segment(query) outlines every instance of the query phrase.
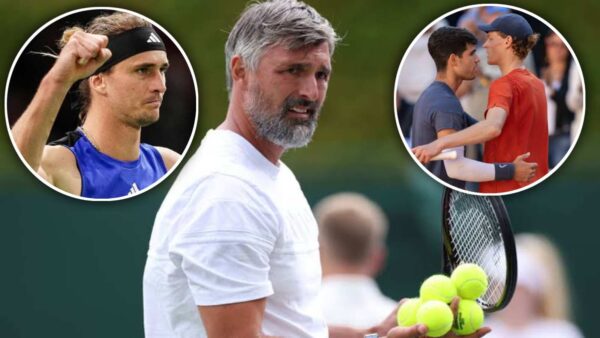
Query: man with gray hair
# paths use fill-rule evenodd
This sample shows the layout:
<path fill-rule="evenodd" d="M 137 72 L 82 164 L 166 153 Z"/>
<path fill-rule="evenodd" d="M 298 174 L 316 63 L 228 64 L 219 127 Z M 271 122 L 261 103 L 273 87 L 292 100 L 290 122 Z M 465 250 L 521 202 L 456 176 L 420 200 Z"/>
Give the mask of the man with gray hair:
<path fill-rule="evenodd" d="M 226 63 L 229 106 L 225 120 L 218 128 L 208 131 L 198 151 L 188 162 L 165 199 L 157 215 L 152 233 L 144 275 L 144 323 L 146 337 L 255 337 L 274 336 L 297 337 L 362 337 L 365 332 L 347 328 L 328 328 L 322 316 L 318 296 L 321 280 L 317 223 L 294 175 L 280 159 L 287 149 L 306 146 L 314 133 L 321 106 L 325 98 L 331 67 L 331 57 L 338 38 L 329 22 L 311 7 L 301 2 L 290 0 L 253 3 L 242 14 L 230 33 L 226 46 Z M 419 337 L 427 328 L 418 324 L 410 328 L 394 329 L 389 338 Z M 393 325 L 387 324 L 376 329 L 384 336 Z"/>

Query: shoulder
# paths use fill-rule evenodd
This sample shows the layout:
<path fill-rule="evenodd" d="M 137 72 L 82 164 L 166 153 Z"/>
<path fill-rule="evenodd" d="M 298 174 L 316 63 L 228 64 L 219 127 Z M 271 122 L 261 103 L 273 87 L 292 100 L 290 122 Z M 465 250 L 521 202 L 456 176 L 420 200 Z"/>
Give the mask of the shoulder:
<path fill-rule="evenodd" d="M 162 158 L 164 162 L 167 169 L 168 170 L 169 170 L 178 162 L 181 157 L 182 156 L 178 153 L 168 148 L 158 146 L 154 146 L 154 148 L 158 151 Z"/>
<path fill-rule="evenodd" d="M 439 84 L 434 82 L 428 89 L 424 97 L 425 104 L 430 107 L 432 111 L 449 112 L 462 112 L 462 107 L 459 100 L 453 92 L 448 88 L 444 85 Z"/>
<path fill-rule="evenodd" d="M 492 82 L 490 86 L 490 95 L 500 94 L 502 93 L 511 92 L 515 86 L 515 82 L 519 80 L 510 74 L 508 74 L 497 79 Z"/>
<path fill-rule="evenodd" d="M 46 145 L 43 151 L 40 169 L 40 174 L 48 181 L 55 186 L 70 193 L 79 195 L 81 192 L 81 177 L 75 156 L 67 147 L 58 145 Z"/>

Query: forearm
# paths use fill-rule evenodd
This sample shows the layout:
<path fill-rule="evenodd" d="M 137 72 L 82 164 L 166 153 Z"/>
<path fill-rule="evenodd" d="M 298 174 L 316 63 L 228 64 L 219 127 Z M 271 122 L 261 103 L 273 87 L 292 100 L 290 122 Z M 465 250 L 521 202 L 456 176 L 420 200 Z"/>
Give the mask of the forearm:
<path fill-rule="evenodd" d="M 40 165 L 42 154 L 58 112 L 70 87 L 70 83 L 56 81 L 49 72 L 43 79 L 33 99 L 25 111 L 12 128 L 12 135 L 16 145 L 22 155 L 31 167 L 37 171 Z"/>
<path fill-rule="evenodd" d="M 349 327 L 339 326 L 335 326 L 329 325 L 328 328 L 330 338 L 362 338 L 368 333 L 366 330 L 362 330 Z"/>
<path fill-rule="evenodd" d="M 457 151 L 457 158 L 453 160 L 444 160 L 444 166 L 449 177 L 460 180 L 470 182 L 484 182 L 498 180 L 505 180 L 513 178 L 515 168 L 512 163 L 487 163 L 474 160 L 464 157 L 464 146 L 451 149 Z"/>
<path fill-rule="evenodd" d="M 467 145 L 483 143 L 500 135 L 502 128 L 497 126 L 497 124 L 486 119 L 467 128 L 437 139 L 441 149 L 445 149 Z"/>
<path fill-rule="evenodd" d="M 480 162 L 464 157 L 464 147 L 457 147 L 450 149 L 456 151 L 457 155 L 456 159 L 450 160 L 444 160 L 444 165 L 447 175 L 451 178 L 469 182 L 482 182 L 494 180 L 495 172 L 493 164 Z"/>
<path fill-rule="evenodd" d="M 444 163 L 448 176 L 454 179 L 470 182 L 480 182 L 493 181 L 495 176 L 494 165 L 473 160 L 463 157 L 463 158 L 452 160 L 445 160 Z"/>

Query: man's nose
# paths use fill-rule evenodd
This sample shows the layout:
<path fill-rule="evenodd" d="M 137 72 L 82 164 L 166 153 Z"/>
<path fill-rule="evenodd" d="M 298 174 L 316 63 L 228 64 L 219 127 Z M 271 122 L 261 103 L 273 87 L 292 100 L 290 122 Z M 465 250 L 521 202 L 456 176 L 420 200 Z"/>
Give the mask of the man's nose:
<path fill-rule="evenodd" d="M 167 88 L 166 86 L 166 82 L 165 73 L 161 71 L 156 71 L 158 72 L 155 72 L 150 81 L 151 81 L 151 91 L 157 91 L 161 93 L 165 92 Z"/>
<path fill-rule="evenodd" d="M 316 101 L 318 99 L 319 95 L 318 81 L 317 81 L 316 77 L 311 75 L 312 76 L 307 76 L 303 78 L 300 83 L 299 96 L 304 99 L 312 101 Z"/>

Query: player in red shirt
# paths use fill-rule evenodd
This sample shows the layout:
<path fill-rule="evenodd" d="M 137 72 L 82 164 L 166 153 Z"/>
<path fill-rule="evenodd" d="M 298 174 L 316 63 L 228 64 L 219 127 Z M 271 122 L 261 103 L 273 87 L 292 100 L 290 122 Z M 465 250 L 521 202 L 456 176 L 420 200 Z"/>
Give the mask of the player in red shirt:
<path fill-rule="evenodd" d="M 438 139 L 429 144 L 413 148 L 413 152 L 422 163 L 426 163 L 444 149 L 454 147 L 485 142 L 484 155 L 484 162 L 509 162 L 520 154 L 530 152 L 528 160 L 538 164 L 538 170 L 528 183 L 520 183 L 513 180 L 480 183 L 480 193 L 498 193 L 511 191 L 522 187 L 535 181 L 548 173 L 548 140 L 546 100 L 543 83 L 534 75 L 524 68 L 523 61 L 538 40 L 539 35 L 534 33 L 528 22 L 521 16 L 511 13 L 499 17 L 489 25 L 482 25 L 478 27 L 487 33 L 488 38 L 483 47 L 487 50 L 489 64 L 499 66 L 503 76 L 492 83 L 484 120 L 466 129 Z"/>

